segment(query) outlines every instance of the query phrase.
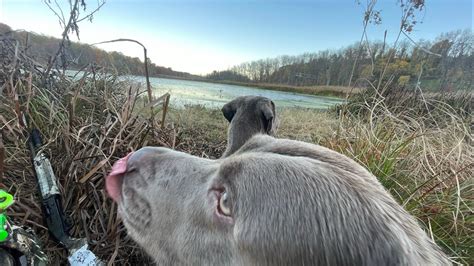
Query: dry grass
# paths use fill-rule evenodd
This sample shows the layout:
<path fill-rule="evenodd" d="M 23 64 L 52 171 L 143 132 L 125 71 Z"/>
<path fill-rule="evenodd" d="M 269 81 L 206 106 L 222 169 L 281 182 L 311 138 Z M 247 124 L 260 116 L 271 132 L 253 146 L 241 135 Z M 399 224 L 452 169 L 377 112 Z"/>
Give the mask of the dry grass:
<path fill-rule="evenodd" d="M 140 251 L 132 241 L 128 239 L 117 215 L 116 206 L 107 196 L 104 189 L 104 178 L 114 161 L 128 152 L 148 144 L 158 145 L 168 141 L 156 130 L 152 130 L 152 125 L 147 118 L 132 114 L 135 95 L 128 85 L 109 80 L 93 80 L 86 76 L 77 82 L 61 81 L 68 89 L 64 92 L 60 93 L 36 86 L 32 83 L 16 83 L 14 89 L 18 95 L 25 95 L 29 100 L 20 103 L 20 109 L 27 112 L 32 122 L 43 134 L 44 145 L 43 150 L 48 154 L 59 181 L 64 208 L 73 222 L 71 234 L 76 237 L 86 237 L 95 253 L 105 260 L 119 263 L 144 261 Z M 5 146 L 5 172 L 2 184 L 9 192 L 14 194 L 16 202 L 8 213 L 15 224 L 30 226 L 36 231 L 46 248 L 47 253 L 53 262 L 65 261 L 66 252 L 50 239 L 43 221 L 36 181 L 31 162 L 28 148 L 26 144 L 27 134 L 18 122 L 14 107 L 17 103 L 7 94 L 1 98 L 0 117 L 4 122 L 1 127 Z M 11 88 L 6 89 L 11 92 Z"/>
<path fill-rule="evenodd" d="M 149 106 L 138 105 L 139 87 L 118 80 L 113 76 L 104 75 L 95 68 L 93 72 L 86 69 L 84 75 L 73 81 L 58 73 L 54 73 L 49 77 L 43 80 L 40 66 L 26 56 L 19 46 L 7 38 L 1 39 L 0 59 L 0 134 L 3 146 L 0 151 L 1 187 L 14 194 L 15 204 L 7 210 L 7 214 L 15 225 L 30 227 L 36 232 L 52 264 L 65 264 L 67 256 L 66 251 L 50 238 L 44 221 L 41 208 L 41 201 L 27 143 L 28 131 L 21 123 L 20 114 L 25 113 L 30 121 L 30 125 L 41 130 L 44 144 L 42 148 L 49 157 L 58 180 L 65 212 L 72 222 L 70 233 L 75 237 L 86 237 L 94 253 L 104 260 L 115 264 L 138 263 L 147 263 L 148 259 L 132 240 L 128 238 L 125 229 L 117 215 L 117 206 L 106 195 L 104 187 L 104 178 L 115 160 L 130 151 L 146 145 L 173 146 L 173 129 L 160 130 L 159 117 L 152 122 L 149 115 Z"/>
<path fill-rule="evenodd" d="M 334 133 L 334 129 L 337 125 L 337 121 L 335 115 L 329 112 L 319 110 L 292 108 L 278 109 L 279 125 L 277 135 L 278 137 L 299 140 L 312 143 L 320 143 L 322 139 Z"/>
<path fill-rule="evenodd" d="M 171 124 L 169 126 L 175 129 L 177 142 L 175 148 L 178 150 L 183 151 L 198 156 L 208 158 L 217 158 L 221 156 L 226 147 L 226 139 L 228 122 L 222 115 L 220 110 L 213 110 L 207 109 L 201 106 L 188 106 L 184 109 L 171 109 L 168 116 L 168 120 Z"/>
<path fill-rule="evenodd" d="M 201 106 L 193 105 L 191 106 L 186 106 L 185 109 L 170 109 L 168 116 L 169 126 L 175 129 L 176 135 L 176 149 L 182 151 L 198 156 L 209 158 L 219 158 L 225 150 L 226 144 L 228 122 L 223 116 L 220 110 L 216 109 L 207 109 Z M 294 139 L 315 143 L 319 143 L 323 137 L 336 133 L 333 129 L 337 127 L 337 121 L 334 114 L 319 110 L 292 108 L 278 108 L 277 111 L 279 121 L 279 125 L 277 133 L 278 137 Z"/>
<path fill-rule="evenodd" d="M 377 176 L 382 183 L 405 208 L 417 217 L 426 230 L 447 253 L 451 255 L 456 262 L 469 265 L 474 264 L 473 253 L 473 196 L 474 156 L 472 127 L 473 117 L 471 112 L 473 103 L 471 94 L 463 94 L 455 104 L 447 104 L 452 99 L 450 95 L 431 97 L 421 97 L 414 101 L 412 97 L 392 95 L 395 100 L 389 101 L 385 98 L 376 96 L 354 101 L 347 106 L 352 112 L 343 113 L 336 134 L 323 141 L 323 145 L 345 154 L 359 162 Z"/>

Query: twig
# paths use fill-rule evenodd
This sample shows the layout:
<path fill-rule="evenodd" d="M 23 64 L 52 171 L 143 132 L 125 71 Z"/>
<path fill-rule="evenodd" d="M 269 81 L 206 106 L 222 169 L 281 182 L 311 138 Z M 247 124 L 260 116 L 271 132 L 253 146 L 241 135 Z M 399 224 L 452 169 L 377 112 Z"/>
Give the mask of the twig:
<path fill-rule="evenodd" d="M 435 119 L 434 119 L 428 106 L 422 90 L 420 84 L 421 77 L 423 72 L 423 62 L 420 67 L 420 72 L 418 76 L 416 86 L 415 84 L 415 89 L 418 89 L 423 102 L 426 109 L 428 113 L 428 114 L 432 120 L 436 125 L 439 129 L 439 126 Z"/>
<path fill-rule="evenodd" d="M 402 32 L 407 39 L 413 43 L 416 47 L 425 52 L 431 55 L 432 55 L 439 57 L 443 57 L 441 56 L 443 55 L 432 52 L 418 44 L 403 30 L 402 31 Z"/>
<path fill-rule="evenodd" d="M 3 184 L 4 169 L 5 151 L 3 140 L 3 133 L 1 129 L 0 130 L 0 184 Z"/>
<path fill-rule="evenodd" d="M 117 39 L 106 41 L 91 44 L 91 46 L 93 46 L 99 44 L 103 44 L 117 42 L 122 42 L 124 41 L 129 42 L 133 42 L 139 45 L 143 48 L 144 54 L 144 62 L 145 74 L 147 86 L 147 89 L 149 102 L 150 104 L 153 100 L 151 87 L 149 79 L 148 62 L 147 51 L 146 47 L 140 42 L 136 40 L 124 38 L 119 38 L 121 39 Z M 151 116 L 150 120 L 153 127 L 153 107 L 151 107 Z"/>
<path fill-rule="evenodd" d="M 169 102 L 170 98 L 170 94 L 167 94 L 163 102 L 162 119 L 161 125 L 161 129 L 164 129 L 165 122 L 166 116 L 168 109 Z"/>
<path fill-rule="evenodd" d="M 84 17 L 77 20 L 77 24 L 78 23 L 82 21 L 87 19 L 91 19 L 96 12 L 99 11 L 100 8 L 106 3 L 105 0 L 99 4 L 95 10 L 94 10 Z"/>
<path fill-rule="evenodd" d="M 57 6 L 61 13 L 61 15 L 55 10 L 51 7 L 50 2 L 47 0 L 42 1 L 46 4 L 46 5 L 55 15 L 58 19 L 61 27 L 65 27 L 65 19 L 62 10 L 59 6 L 59 5 L 56 0 L 55 2 L 56 6 Z"/>
<path fill-rule="evenodd" d="M 455 176 L 460 173 L 468 169 L 473 166 L 474 166 L 474 163 L 470 163 L 462 168 L 456 172 L 453 173 L 445 178 L 441 180 L 426 191 L 417 199 L 418 201 L 426 197 L 429 193 L 442 184 L 446 181 L 450 179 L 451 177 Z"/>
<path fill-rule="evenodd" d="M 362 43 L 371 17 L 373 13 L 375 5 L 377 1 L 375 0 L 371 0 L 371 1 L 367 3 L 367 5 L 366 9 L 363 24 L 364 22 L 363 32 L 360 39 L 359 44 L 359 48 L 357 56 L 352 67 L 352 68 L 348 84 L 348 87 L 351 87 L 351 85 L 356 66 L 357 66 L 358 60 L 361 55 L 363 47 Z"/>

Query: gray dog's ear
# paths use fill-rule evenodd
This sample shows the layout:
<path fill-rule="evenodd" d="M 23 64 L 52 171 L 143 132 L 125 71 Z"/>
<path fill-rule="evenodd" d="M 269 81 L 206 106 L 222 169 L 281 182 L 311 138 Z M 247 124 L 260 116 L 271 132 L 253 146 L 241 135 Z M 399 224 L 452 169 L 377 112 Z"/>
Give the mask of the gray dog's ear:
<path fill-rule="evenodd" d="M 259 107 L 263 116 L 262 117 L 265 132 L 270 135 L 274 129 L 274 123 L 276 118 L 275 105 L 273 101 L 266 101 L 260 103 Z"/>
<path fill-rule="evenodd" d="M 224 105 L 222 109 L 221 109 L 224 116 L 230 123 L 228 130 L 228 140 L 226 150 L 222 156 L 226 157 L 238 150 L 243 144 L 253 136 L 257 134 L 263 134 L 274 135 L 276 132 L 278 124 L 278 120 L 276 115 L 274 102 L 265 97 L 257 96 L 241 96 Z"/>
<path fill-rule="evenodd" d="M 226 118 L 230 123 L 236 112 L 236 108 L 237 109 L 234 103 L 235 102 L 230 102 L 226 104 L 225 104 L 221 110 L 225 118 Z"/>

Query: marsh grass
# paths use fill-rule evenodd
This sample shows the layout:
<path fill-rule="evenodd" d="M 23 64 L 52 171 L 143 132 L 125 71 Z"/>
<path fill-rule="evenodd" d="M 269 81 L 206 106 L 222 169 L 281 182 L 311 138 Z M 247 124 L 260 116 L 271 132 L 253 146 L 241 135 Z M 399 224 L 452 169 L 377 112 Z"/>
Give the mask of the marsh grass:
<path fill-rule="evenodd" d="M 171 126 L 176 134 L 176 140 L 175 149 L 182 151 L 198 156 L 208 158 L 219 158 L 225 150 L 226 146 L 227 130 L 228 123 L 222 115 L 220 110 L 214 109 L 207 109 L 202 106 L 195 105 L 191 106 L 187 106 L 183 109 L 170 109 L 168 117 L 170 124 L 167 126 Z"/>
<path fill-rule="evenodd" d="M 70 233 L 75 237 L 86 237 L 94 253 L 104 260 L 119 264 L 149 262 L 147 258 L 128 236 L 117 214 L 117 207 L 107 196 L 104 189 L 104 179 L 113 162 L 127 153 L 145 145 L 165 145 L 168 140 L 165 136 L 172 135 L 166 130 L 160 130 L 159 118 L 151 122 L 150 117 L 141 115 L 147 106 L 138 106 L 138 87 L 126 82 L 120 82 L 113 76 L 104 75 L 99 77 L 88 72 L 75 82 L 59 75 L 54 87 L 46 86 L 38 79 L 36 73 L 28 72 L 24 74 L 13 73 L 14 85 L 4 83 L 0 109 L 0 128 L 3 138 L 5 158 L 0 163 L 5 170 L 1 181 L 2 187 L 14 195 L 16 203 L 6 212 L 14 224 L 33 228 L 38 235 L 52 263 L 65 263 L 67 256 L 66 251 L 55 243 L 49 235 L 43 219 L 36 179 L 31 162 L 31 156 L 27 145 L 28 131 L 22 124 L 18 110 L 26 114 L 31 126 L 37 128 L 41 131 L 44 144 L 42 149 L 49 157 L 59 182 L 63 205 L 71 226 Z M 62 89 L 56 90 L 55 86 Z"/>
<path fill-rule="evenodd" d="M 421 97 L 416 101 L 407 95 L 396 97 L 391 101 L 375 96 L 350 101 L 342 110 L 353 110 L 349 112 L 340 112 L 337 121 L 337 127 L 333 127 L 333 133 L 321 137 L 320 144 L 345 154 L 360 163 L 373 173 L 394 197 L 401 204 L 411 213 L 416 216 L 427 232 L 458 264 L 473 265 L 473 200 L 474 154 L 472 128 L 472 93 L 463 93 L 455 95 L 440 95 Z M 453 102 L 453 97 L 458 101 Z"/>

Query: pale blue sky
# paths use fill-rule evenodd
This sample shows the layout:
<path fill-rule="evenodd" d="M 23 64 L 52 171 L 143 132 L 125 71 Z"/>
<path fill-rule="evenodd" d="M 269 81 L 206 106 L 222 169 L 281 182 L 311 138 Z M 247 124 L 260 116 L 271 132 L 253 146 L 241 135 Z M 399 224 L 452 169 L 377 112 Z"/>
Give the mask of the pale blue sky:
<path fill-rule="evenodd" d="M 85 21 L 80 24 L 82 42 L 91 43 L 118 38 L 133 38 L 142 42 L 147 46 L 151 60 L 160 65 L 183 71 L 199 74 L 209 73 L 213 70 L 222 70 L 241 62 L 286 54 L 291 55 L 328 49 L 337 49 L 356 42 L 361 37 L 363 9 L 352 0 L 270 1 L 244 1 L 176 0 L 172 1 L 118 0 L 108 0 L 105 6 L 96 14 L 92 23 Z M 472 0 L 426 0 L 426 8 L 420 15 L 423 21 L 412 34 L 413 40 L 432 39 L 441 33 L 458 29 L 473 28 L 473 11 Z M 56 19 L 48 8 L 39 0 L 0 0 L 0 22 L 6 23 L 15 29 L 24 29 L 59 37 L 61 32 Z M 388 39 L 392 41 L 397 32 L 401 13 L 397 0 L 379 0 L 377 8 L 382 11 L 383 24 L 369 28 L 369 39 L 378 40 L 383 39 L 383 31 L 388 30 Z M 107 44 L 100 47 L 107 50 L 117 50 L 132 56 L 141 56 L 141 49 L 131 44 Z M 95 5 L 95 0 L 88 0 L 89 6 Z M 58 0 L 66 4 L 68 0 Z"/>

